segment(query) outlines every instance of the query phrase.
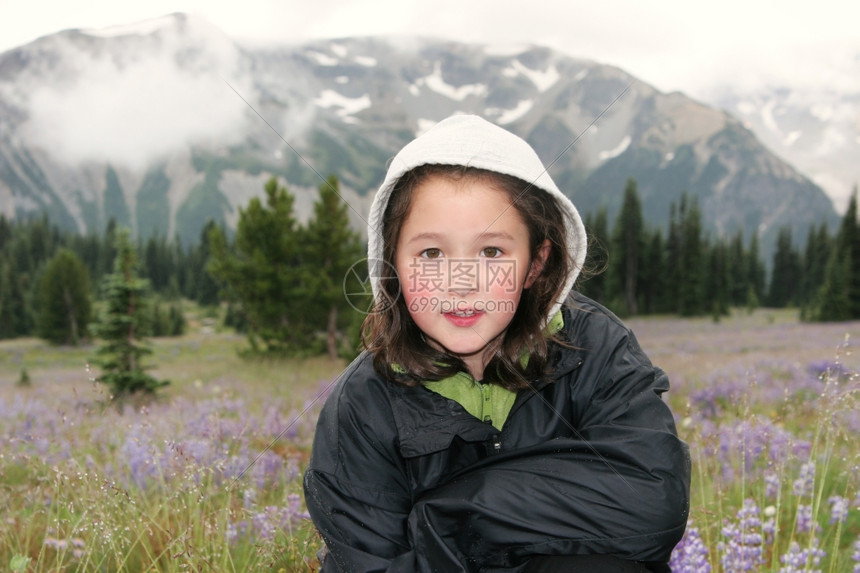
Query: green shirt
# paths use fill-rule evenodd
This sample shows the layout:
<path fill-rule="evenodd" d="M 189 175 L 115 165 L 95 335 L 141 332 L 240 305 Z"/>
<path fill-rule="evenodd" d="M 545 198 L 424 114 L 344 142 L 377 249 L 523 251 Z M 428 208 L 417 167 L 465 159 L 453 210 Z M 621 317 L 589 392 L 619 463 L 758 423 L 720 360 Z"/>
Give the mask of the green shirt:
<path fill-rule="evenodd" d="M 459 372 L 453 376 L 436 381 L 430 381 L 423 383 L 428 389 L 460 404 L 468 413 L 500 430 L 507 419 L 516 397 L 516 392 L 504 388 L 494 384 L 483 384 L 475 380 L 468 372 Z M 559 310 L 553 317 L 547 325 L 545 331 L 549 334 L 553 334 L 559 331 L 563 326 L 562 314 Z M 524 354 L 521 359 L 524 366 L 528 363 L 529 354 Z"/>

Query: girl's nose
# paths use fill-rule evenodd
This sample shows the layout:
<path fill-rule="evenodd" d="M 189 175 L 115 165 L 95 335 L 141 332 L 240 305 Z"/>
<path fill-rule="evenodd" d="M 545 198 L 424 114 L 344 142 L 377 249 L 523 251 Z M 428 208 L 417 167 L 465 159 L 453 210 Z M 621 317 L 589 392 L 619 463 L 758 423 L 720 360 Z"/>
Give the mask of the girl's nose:
<path fill-rule="evenodd" d="M 449 262 L 448 275 L 448 292 L 461 297 L 466 296 L 478 290 L 480 282 L 479 280 L 480 268 L 478 261 L 466 260 L 454 260 Z"/>
<path fill-rule="evenodd" d="M 456 295 L 460 297 L 464 297 L 476 291 L 478 289 L 474 287 L 467 287 L 459 286 L 457 287 L 452 287 L 448 289 L 448 292 Z"/>

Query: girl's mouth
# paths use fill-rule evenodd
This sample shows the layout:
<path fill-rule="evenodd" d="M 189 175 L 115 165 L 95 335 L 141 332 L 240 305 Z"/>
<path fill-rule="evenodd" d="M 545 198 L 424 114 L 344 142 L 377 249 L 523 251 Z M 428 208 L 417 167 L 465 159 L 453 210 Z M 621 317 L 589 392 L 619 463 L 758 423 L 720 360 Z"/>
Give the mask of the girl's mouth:
<path fill-rule="evenodd" d="M 447 312 L 443 313 L 443 316 L 454 325 L 460 327 L 468 327 L 474 325 L 481 317 L 484 313 L 473 308 L 471 309 L 466 309 Z"/>

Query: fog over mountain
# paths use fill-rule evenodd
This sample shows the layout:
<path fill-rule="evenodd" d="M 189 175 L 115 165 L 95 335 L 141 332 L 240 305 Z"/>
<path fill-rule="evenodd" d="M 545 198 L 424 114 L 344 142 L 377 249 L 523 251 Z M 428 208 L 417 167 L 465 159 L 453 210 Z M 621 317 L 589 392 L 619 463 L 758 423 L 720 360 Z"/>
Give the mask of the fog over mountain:
<path fill-rule="evenodd" d="M 388 159 L 408 141 L 451 113 L 477 113 L 525 137 L 537 150 L 559 184 L 585 214 L 605 206 L 612 217 L 618 208 L 627 177 L 637 178 L 647 221 L 664 226 L 671 206 L 685 193 L 698 197 L 709 230 L 717 236 L 743 229 L 747 238 L 756 232 L 767 246 L 782 226 L 791 223 L 797 241 L 804 239 L 807 225 L 838 220 L 832 204 L 822 189 L 774 153 L 751 130 L 757 124 L 738 110 L 758 101 L 728 97 L 722 103 L 731 114 L 676 93 L 664 94 L 620 69 L 532 45 L 506 49 L 428 39 L 347 38 L 265 48 L 241 46 L 200 18 L 176 14 L 134 25 L 94 31 L 65 31 L 0 54 L 0 213 L 17 218 L 46 210 L 57 223 L 82 232 L 101 230 L 111 216 L 144 236 L 154 231 L 195 241 L 207 218 L 235 225 L 239 208 L 261 192 L 269 175 L 280 176 L 295 195 L 300 217 L 308 215 L 321 175 L 338 174 L 356 226 L 361 227 L 373 191 L 382 179 Z"/>

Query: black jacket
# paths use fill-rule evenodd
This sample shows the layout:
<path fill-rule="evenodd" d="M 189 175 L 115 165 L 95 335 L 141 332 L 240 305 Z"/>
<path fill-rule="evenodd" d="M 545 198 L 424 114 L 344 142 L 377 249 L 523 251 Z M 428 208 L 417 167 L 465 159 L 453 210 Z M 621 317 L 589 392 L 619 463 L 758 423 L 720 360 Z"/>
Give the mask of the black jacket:
<path fill-rule="evenodd" d="M 610 311 L 575 293 L 564 310 L 564 336 L 576 348 L 553 347 L 550 378 L 520 392 L 501 432 L 467 413 L 460 405 L 421 386 L 406 387 L 386 381 L 374 371 L 371 355 L 360 355 L 344 373 L 322 409 L 304 484 L 308 510 L 328 546 L 323 572 L 401 571 L 406 572 L 523 571 L 530 557 L 540 555 L 610 554 L 634 561 L 665 563 L 685 529 L 689 508 L 689 453 L 686 445 L 677 437 L 673 417 L 660 395 L 670 387 L 665 373 L 651 365 L 632 333 Z"/>

